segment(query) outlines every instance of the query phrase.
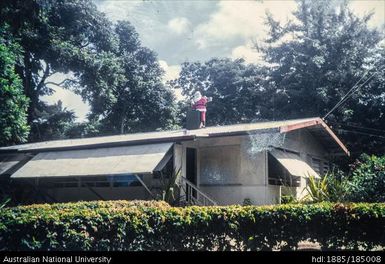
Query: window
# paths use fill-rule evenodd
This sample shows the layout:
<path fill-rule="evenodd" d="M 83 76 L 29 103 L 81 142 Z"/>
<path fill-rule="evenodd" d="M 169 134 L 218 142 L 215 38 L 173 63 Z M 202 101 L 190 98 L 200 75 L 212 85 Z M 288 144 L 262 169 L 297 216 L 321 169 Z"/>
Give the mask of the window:
<path fill-rule="evenodd" d="M 311 159 L 311 164 L 314 170 L 320 175 L 322 170 L 321 168 L 322 164 L 321 166 L 321 160 L 313 157 Z"/>
<path fill-rule="evenodd" d="M 323 175 L 329 172 L 330 170 L 330 163 L 327 161 L 323 161 L 322 168 L 322 173 Z"/>
<path fill-rule="evenodd" d="M 227 146 L 217 146 L 200 148 L 200 175 L 201 185 L 229 185 L 240 184 L 241 180 L 239 176 L 240 164 L 240 145 L 229 145 Z"/>
<path fill-rule="evenodd" d="M 115 176 L 111 176 L 109 180 L 109 181 L 113 183 L 113 187 L 133 187 L 142 186 L 141 182 L 140 182 L 136 176 L 131 174 L 132 175 Z M 143 180 L 143 175 L 139 175 L 139 178 Z"/>
<path fill-rule="evenodd" d="M 66 178 L 49 178 L 44 180 L 40 179 L 38 185 L 42 187 L 49 188 L 77 188 L 84 187 L 82 188 L 105 187 L 131 187 L 142 186 L 141 182 L 137 179 L 136 175 L 130 174 L 125 175 L 100 176 L 90 177 Z M 143 179 L 143 175 L 137 175 L 142 179 Z"/>
<path fill-rule="evenodd" d="M 79 187 L 79 183 L 80 183 L 78 179 L 73 177 L 68 177 L 64 178 L 62 177 L 58 177 L 56 178 L 38 179 L 37 183 L 36 184 L 42 187 L 47 188 L 70 188 Z"/>
<path fill-rule="evenodd" d="M 329 162 L 323 159 L 311 156 L 310 157 L 311 161 L 311 165 L 314 170 L 321 176 L 326 174 L 330 170 L 330 166 Z"/>
<path fill-rule="evenodd" d="M 295 151 L 282 148 L 276 147 L 278 148 L 273 148 L 287 153 L 290 153 L 298 156 L 299 158 L 300 156 L 300 152 Z"/>
<path fill-rule="evenodd" d="M 107 182 L 103 181 L 81 181 L 81 187 L 108 187 L 111 185 Z"/>

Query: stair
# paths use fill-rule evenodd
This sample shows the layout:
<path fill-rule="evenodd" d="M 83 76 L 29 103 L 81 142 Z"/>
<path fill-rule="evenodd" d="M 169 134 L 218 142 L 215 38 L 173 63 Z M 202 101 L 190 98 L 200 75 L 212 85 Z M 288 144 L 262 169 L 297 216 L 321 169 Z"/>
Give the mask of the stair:
<path fill-rule="evenodd" d="M 186 201 L 188 205 L 210 206 L 215 206 L 217 205 L 216 201 L 215 201 L 202 191 L 194 184 L 188 180 L 184 177 L 180 177 L 180 185 L 182 190 L 185 195 Z"/>

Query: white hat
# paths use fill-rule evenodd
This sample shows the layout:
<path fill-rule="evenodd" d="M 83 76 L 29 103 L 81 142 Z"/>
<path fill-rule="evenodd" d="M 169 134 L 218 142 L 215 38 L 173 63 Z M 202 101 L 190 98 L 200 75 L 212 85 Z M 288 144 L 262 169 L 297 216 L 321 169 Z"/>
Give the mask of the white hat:
<path fill-rule="evenodd" d="M 195 102 L 199 101 L 202 97 L 201 93 L 198 91 L 197 90 L 194 94 L 193 101 Z"/>

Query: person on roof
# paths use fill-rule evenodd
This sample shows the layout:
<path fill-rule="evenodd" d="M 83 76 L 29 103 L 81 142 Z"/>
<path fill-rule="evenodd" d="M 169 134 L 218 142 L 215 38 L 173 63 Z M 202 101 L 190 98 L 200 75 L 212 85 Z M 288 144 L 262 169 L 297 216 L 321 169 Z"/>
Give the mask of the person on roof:
<path fill-rule="evenodd" d="M 192 109 L 200 112 L 201 113 L 200 118 L 201 122 L 200 124 L 200 128 L 201 128 L 205 127 L 206 121 L 206 111 L 207 111 L 206 107 L 207 103 L 212 101 L 212 97 L 210 97 L 202 96 L 200 92 L 198 90 L 194 95 L 191 104 L 192 102 Z"/>

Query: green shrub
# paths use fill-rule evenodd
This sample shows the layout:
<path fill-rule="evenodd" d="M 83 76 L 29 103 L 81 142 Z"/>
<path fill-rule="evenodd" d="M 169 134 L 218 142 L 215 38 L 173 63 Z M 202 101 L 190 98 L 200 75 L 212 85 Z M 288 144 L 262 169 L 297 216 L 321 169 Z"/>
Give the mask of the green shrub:
<path fill-rule="evenodd" d="M 281 198 L 281 204 L 295 204 L 300 202 L 296 199 L 296 197 L 292 195 L 291 195 L 282 195 Z"/>
<path fill-rule="evenodd" d="M 242 205 L 244 206 L 248 206 L 253 205 L 253 203 L 251 199 L 249 198 L 245 198 L 243 201 Z"/>
<path fill-rule="evenodd" d="M 346 197 L 347 199 L 347 194 L 346 187 L 348 183 L 347 179 L 345 175 L 341 170 L 335 169 L 334 170 L 326 174 L 328 175 L 327 180 L 329 200 L 327 201 L 334 202 L 347 202 Z"/>
<path fill-rule="evenodd" d="M 316 202 L 320 202 L 329 201 L 328 187 L 328 183 L 327 178 L 328 180 L 328 176 L 326 173 L 323 178 L 319 179 L 315 178 L 313 175 L 309 175 L 308 179 L 308 183 L 306 187 L 307 195 L 306 194 L 302 201 L 304 202 L 309 201 Z"/>
<path fill-rule="evenodd" d="M 352 166 L 351 178 L 349 179 L 349 183 L 346 189 L 347 195 L 347 200 L 355 202 L 385 202 L 385 156 L 379 157 L 375 156 L 371 156 L 364 154 Z"/>
<path fill-rule="evenodd" d="M 111 201 L 86 201 L 76 202 L 62 203 L 44 204 L 22 205 L 24 206 L 13 207 L 23 210 L 29 209 L 38 210 L 78 210 L 85 209 L 104 208 L 108 208 L 112 210 L 117 209 L 131 207 L 171 207 L 168 203 L 164 201 L 146 200 L 115 200 Z"/>
<path fill-rule="evenodd" d="M 307 195 L 303 199 L 301 202 L 341 202 L 345 201 L 346 197 L 346 188 L 349 182 L 345 178 L 341 171 L 332 171 L 334 172 L 329 172 L 323 175 L 321 179 L 318 179 L 311 175 L 309 175 L 309 179 L 308 184 L 306 188 Z"/>
<path fill-rule="evenodd" d="M 0 249 L 5 250 L 271 250 L 275 247 L 282 250 L 296 249 L 298 241 L 306 240 L 317 241 L 326 249 L 355 248 L 370 249 L 385 245 L 385 204 L 336 204 L 326 203 L 302 205 L 298 204 L 269 206 L 186 207 L 182 208 L 171 207 L 161 202 L 98 202 L 24 206 L 0 209 Z"/>

